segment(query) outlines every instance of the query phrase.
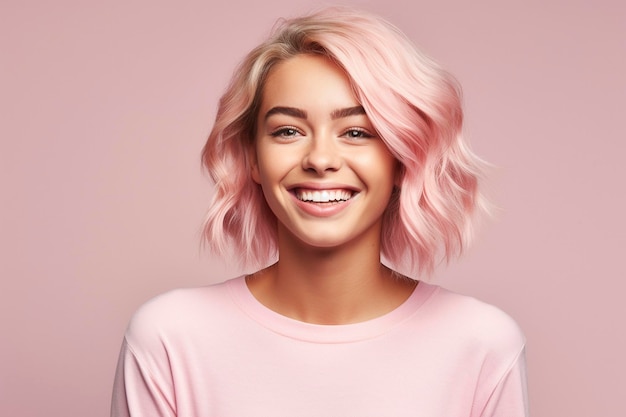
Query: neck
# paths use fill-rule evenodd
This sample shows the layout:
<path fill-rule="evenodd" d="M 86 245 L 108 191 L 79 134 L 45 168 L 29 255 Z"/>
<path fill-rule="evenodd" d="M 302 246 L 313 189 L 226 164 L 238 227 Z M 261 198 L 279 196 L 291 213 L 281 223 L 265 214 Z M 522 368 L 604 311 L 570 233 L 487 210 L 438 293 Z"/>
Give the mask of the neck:
<path fill-rule="evenodd" d="M 248 281 L 250 289 L 257 299 L 271 309 L 286 316 L 305 322 L 321 324 L 345 324 L 368 320 L 377 317 L 394 309 L 408 297 L 415 285 L 414 281 L 397 276 L 389 269 L 380 263 L 379 231 L 375 235 L 375 239 L 360 239 L 338 248 L 327 249 L 308 246 L 300 242 L 294 242 L 292 236 L 279 230 L 279 246 L 280 260 L 272 266 L 252 276 Z"/>

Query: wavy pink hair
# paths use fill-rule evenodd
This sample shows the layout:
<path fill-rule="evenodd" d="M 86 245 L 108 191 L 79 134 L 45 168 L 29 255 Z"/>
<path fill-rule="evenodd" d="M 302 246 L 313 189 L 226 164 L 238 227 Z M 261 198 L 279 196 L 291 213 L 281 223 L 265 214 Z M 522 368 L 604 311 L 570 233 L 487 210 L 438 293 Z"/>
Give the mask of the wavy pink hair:
<path fill-rule="evenodd" d="M 266 265 L 276 257 L 276 219 L 266 203 L 260 186 L 251 179 L 248 152 L 254 137 L 256 120 L 263 86 L 270 70 L 277 63 L 301 54 L 320 54 L 330 58 L 345 70 L 351 81 L 356 95 L 381 138 L 401 164 L 401 180 L 384 214 L 381 241 L 382 256 L 393 265 L 419 273 L 430 273 L 441 257 L 447 261 L 461 252 L 471 238 L 474 215 L 482 201 L 478 188 L 482 162 L 470 152 L 461 135 L 463 117 L 460 88 L 453 77 L 416 49 L 396 27 L 376 16 L 343 8 L 331 8 L 313 14 L 280 22 L 269 39 L 248 54 L 235 72 L 229 86 L 220 100 L 215 123 L 202 153 L 203 163 L 215 183 L 216 191 L 207 215 L 204 236 L 211 249 L 224 256 L 233 248 L 245 266 L 257 268 Z"/>

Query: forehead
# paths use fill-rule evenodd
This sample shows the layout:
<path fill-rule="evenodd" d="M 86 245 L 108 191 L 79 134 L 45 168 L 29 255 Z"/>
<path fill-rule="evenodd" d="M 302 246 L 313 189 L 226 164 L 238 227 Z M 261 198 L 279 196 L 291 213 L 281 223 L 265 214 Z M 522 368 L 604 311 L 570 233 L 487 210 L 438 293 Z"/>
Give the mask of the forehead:
<path fill-rule="evenodd" d="M 261 108 L 266 110 L 274 106 L 291 106 L 301 108 L 331 107 L 336 108 L 354 106 L 358 103 L 351 86 L 350 81 L 344 70 L 328 58 L 323 56 L 309 55 L 298 55 L 275 65 L 270 71 L 266 80 L 262 93 Z"/>

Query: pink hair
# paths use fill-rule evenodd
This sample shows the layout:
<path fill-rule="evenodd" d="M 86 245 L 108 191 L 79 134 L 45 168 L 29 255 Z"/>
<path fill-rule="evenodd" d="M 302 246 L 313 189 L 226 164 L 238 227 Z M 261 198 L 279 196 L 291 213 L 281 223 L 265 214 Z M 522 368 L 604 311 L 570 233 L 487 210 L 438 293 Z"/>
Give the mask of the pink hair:
<path fill-rule="evenodd" d="M 207 216 L 204 233 L 207 242 L 214 251 L 224 255 L 233 247 L 244 265 L 255 268 L 266 265 L 276 256 L 276 219 L 266 203 L 259 185 L 250 176 L 248 153 L 255 134 L 255 124 L 263 86 L 269 71 L 275 64 L 300 54 L 322 54 L 333 60 L 347 72 L 357 97 L 379 135 L 402 166 L 401 179 L 384 215 L 381 242 L 382 255 L 395 266 L 403 266 L 419 273 L 431 273 L 440 256 L 447 261 L 461 252 L 471 238 L 474 215 L 482 200 L 478 190 L 481 161 L 471 153 L 462 138 L 462 113 L 460 88 L 453 77 L 416 49 L 396 27 L 378 17 L 344 8 L 331 8 L 303 17 L 282 21 L 268 40 L 250 52 L 236 71 L 227 90 L 220 100 L 215 123 L 202 153 L 202 160 L 216 186 L 216 191 Z"/>

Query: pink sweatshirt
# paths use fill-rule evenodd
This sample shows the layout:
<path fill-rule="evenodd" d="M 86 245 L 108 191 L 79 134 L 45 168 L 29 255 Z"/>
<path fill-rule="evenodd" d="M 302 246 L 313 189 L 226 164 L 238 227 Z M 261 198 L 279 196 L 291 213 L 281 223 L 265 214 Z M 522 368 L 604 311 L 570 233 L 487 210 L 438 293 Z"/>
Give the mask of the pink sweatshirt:
<path fill-rule="evenodd" d="M 277 314 L 257 301 L 249 291 L 242 277 L 215 286 L 176 290 L 157 297 L 140 308 L 131 321 L 122 348 L 113 393 L 112 416 L 243 417 L 247 416 L 278 417 L 404 417 L 515 417 L 528 416 L 524 355 L 524 338 L 517 325 L 500 310 L 469 297 L 461 296 L 436 286 L 421 282 L 410 297 L 394 311 L 373 320 L 350 325 L 317 325 L 300 322 Z"/>

